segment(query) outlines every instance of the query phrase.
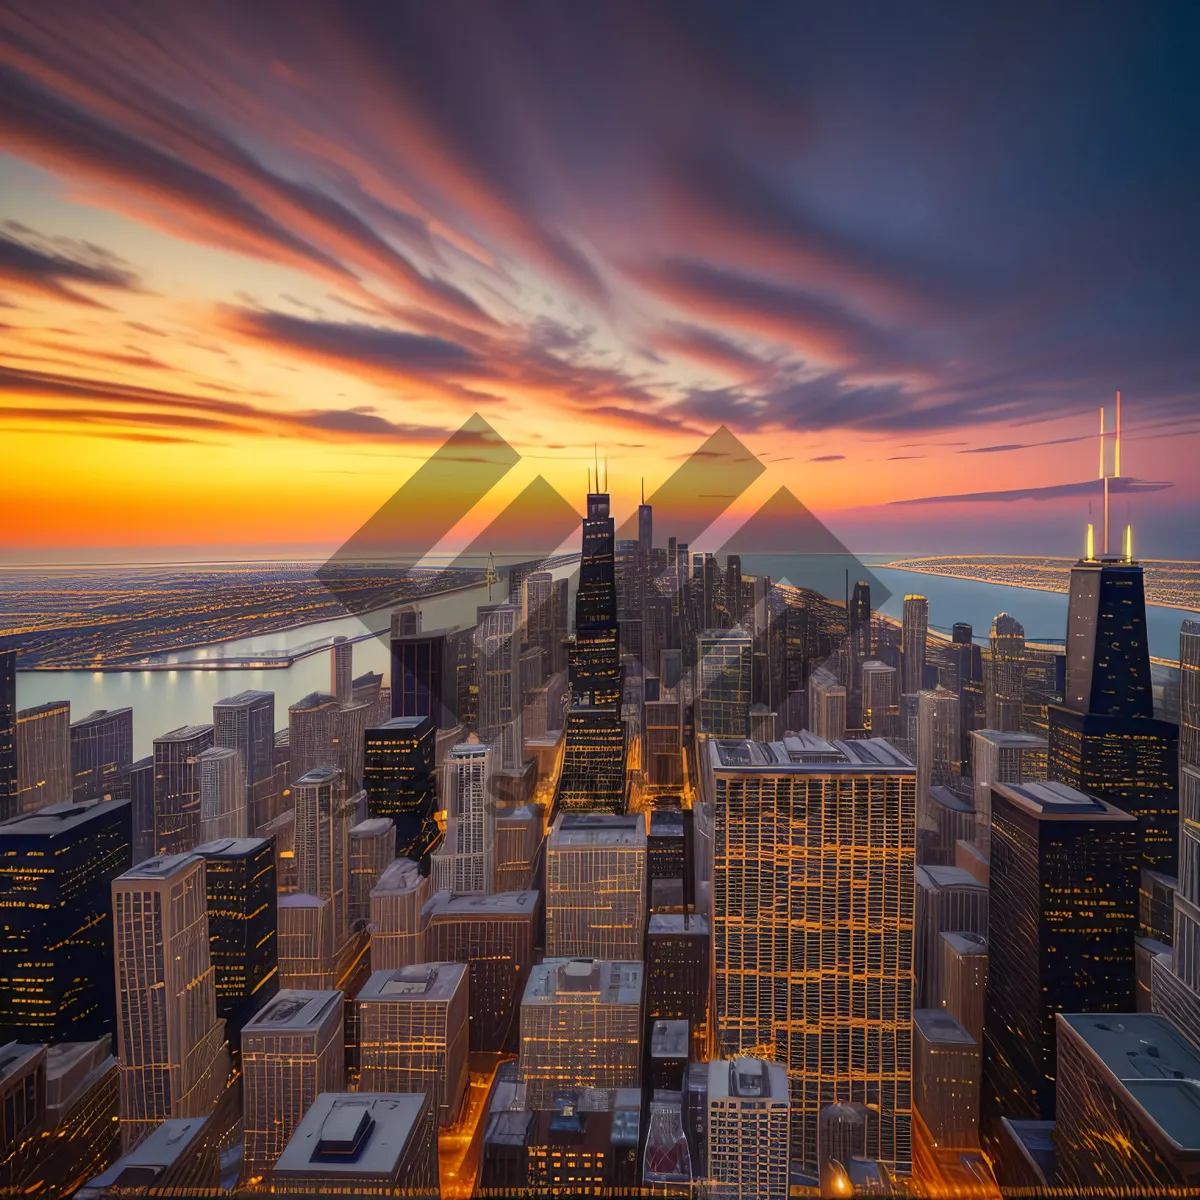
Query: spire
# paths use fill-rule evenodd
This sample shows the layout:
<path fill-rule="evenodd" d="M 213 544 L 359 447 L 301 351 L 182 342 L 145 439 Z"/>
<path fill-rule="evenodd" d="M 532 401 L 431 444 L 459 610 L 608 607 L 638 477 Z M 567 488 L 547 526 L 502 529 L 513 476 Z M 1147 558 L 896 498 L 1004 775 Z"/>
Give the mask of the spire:
<path fill-rule="evenodd" d="M 594 462 L 595 488 L 598 493 L 599 490 L 599 484 L 600 476 L 599 469 L 598 444 L 594 442 Z"/>
<path fill-rule="evenodd" d="M 645 501 L 644 476 L 641 476 L 641 504 L 644 505 Z"/>
<path fill-rule="evenodd" d="M 1113 477 L 1120 478 L 1121 470 L 1121 393 L 1118 389 L 1116 393 L 1115 410 L 1115 443 Z"/>
<path fill-rule="evenodd" d="M 1090 522 L 1087 526 L 1085 560 L 1090 561 L 1094 561 L 1095 557 L 1094 548 L 1094 525 Z"/>
<path fill-rule="evenodd" d="M 1132 545 L 1132 525 L 1127 523 L 1124 538 L 1124 561 L 1131 564 L 1133 560 Z"/>

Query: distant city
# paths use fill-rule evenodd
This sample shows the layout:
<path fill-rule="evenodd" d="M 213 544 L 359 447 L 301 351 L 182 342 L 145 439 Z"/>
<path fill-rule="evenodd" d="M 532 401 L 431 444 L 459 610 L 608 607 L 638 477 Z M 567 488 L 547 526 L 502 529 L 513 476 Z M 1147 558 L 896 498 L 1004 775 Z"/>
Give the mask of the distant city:
<path fill-rule="evenodd" d="M 355 673 L 356 639 L 341 633 L 305 652 L 328 660 L 328 685 L 296 697 L 246 687 L 152 737 L 152 754 L 135 758 L 132 706 L 77 713 L 67 701 L 17 707 L 18 667 L 53 665 L 93 637 L 97 662 L 162 649 L 161 601 L 144 588 L 110 637 L 70 599 L 71 621 L 12 634 L 0 658 L 0 877 L 6 929 L 0 984 L 0 1091 L 5 1099 L 4 1179 L 15 1195 L 403 1195 L 407 1196 L 696 1195 L 780 1200 L 791 1195 L 997 1196 L 1011 1189 L 1121 1195 L 1194 1187 L 1200 1170 L 1200 659 L 1200 619 L 1181 626 L 1177 674 L 1156 687 L 1150 668 L 1145 568 L 1102 527 L 1068 570 L 1069 606 L 1061 641 L 1038 643 L 1005 611 L 987 629 L 930 630 L 928 598 L 908 593 L 899 620 L 876 611 L 870 578 L 847 579 L 843 597 L 743 570 L 743 556 L 694 551 L 638 506 L 635 537 L 619 538 L 598 467 L 589 482 L 580 553 L 410 582 L 364 575 L 362 612 L 387 608 L 387 672 Z M 284 569 L 214 576 L 214 610 L 231 588 L 252 598 L 218 628 L 274 630 L 289 614 L 272 596 L 303 585 Z M 466 588 L 467 619 L 436 624 L 443 593 Z"/>

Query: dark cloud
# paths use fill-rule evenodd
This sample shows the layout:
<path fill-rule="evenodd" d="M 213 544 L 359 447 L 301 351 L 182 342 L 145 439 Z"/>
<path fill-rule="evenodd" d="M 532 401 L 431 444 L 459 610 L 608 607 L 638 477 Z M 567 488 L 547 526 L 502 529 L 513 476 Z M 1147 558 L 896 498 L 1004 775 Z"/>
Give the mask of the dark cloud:
<path fill-rule="evenodd" d="M 902 461 L 919 460 L 928 457 L 924 455 L 895 455 L 887 457 L 887 461 Z"/>
<path fill-rule="evenodd" d="M 962 454 L 979 454 L 1007 452 L 1051 445 L 1067 444 L 1090 439 L 1091 435 L 1082 435 L 1070 437 L 1044 440 L 1036 442 L 1003 444 L 979 447 L 957 451 Z"/>
<path fill-rule="evenodd" d="M 846 455 L 836 454 L 830 454 L 809 458 L 806 462 L 824 462 L 841 461 L 845 459 Z"/>
<path fill-rule="evenodd" d="M 1100 497 L 1103 493 L 1103 484 L 1097 479 L 1078 483 L 926 497 L 893 501 L 892 505 L 956 504 L 979 502 L 1010 502 L 1030 500 L 1036 501 L 1078 497 Z M 1170 482 L 1157 482 L 1128 478 L 1110 479 L 1110 493 L 1128 495 L 1161 491 L 1175 486 Z"/>
<path fill-rule="evenodd" d="M 12 233 L 25 235 L 19 238 L 0 233 L 0 280 L 8 285 L 89 306 L 102 307 L 94 298 L 69 285 L 82 285 L 126 291 L 140 290 L 141 284 L 137 276 L 112 256 L 89 243 L 69 243 L 65 246 L 49 243 L 31 230 L 16 222 L 5 222 Z"/>

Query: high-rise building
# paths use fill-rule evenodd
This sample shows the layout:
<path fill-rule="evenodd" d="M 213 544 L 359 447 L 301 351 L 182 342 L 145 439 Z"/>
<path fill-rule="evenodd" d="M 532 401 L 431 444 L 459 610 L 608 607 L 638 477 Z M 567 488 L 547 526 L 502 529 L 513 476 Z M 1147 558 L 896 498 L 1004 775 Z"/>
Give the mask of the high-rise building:
<path fill-rule="evenodd" d="M 46 806 L 67 804 L 72 799 L 70 732 L 70 706 L 68 701 L 57 701 L 18 711 L 16 725 L 16 745 L 18 774 L 19 812 L 31 812 Z"/>
<path fill-rule="evenodd" d="M 847 1100 L 876 1107 L 869 1156 L 902 1171 L 910 1164 L 910 1041 L 904 1034 L 912 1020 L 915 839 L 915 771 L 910 761 L 879 738 L 832 743 L 808 734 L 769 744 L 712 740 L 704 766 L 706 794 L 714 800 L 712 919 L 716 1033 L 721 1053 L 734 1055 L 767 1045 L 792 1078 L 792 1157 L 816 1169 L 818 1116 L 824 1105 Z M 795 912 L 805 911 L 805 936 L 795 937 Z"/>
<path fill-rule="evenodd" d="M 492 879 L 487 891 L 499 893 L 521 891 L 531 888 L 536 878 L 543 844 L 544 810 L 541 804 L 497 807 L 494 824 L 495 843 Z"/>
<path fill-rule="evenodd" d="M 199 755 L 213 745 L 213 725 L 194 725 L 181 727 L 154 739 L 153 828 L 153 850 L 156 855 L 169 856 L 187 853 L 197 844 L 200 836 L 200 780 Z"/>
<path fill-rule="evenodd" d="M 861 580 L 855 583 L 849 603 L 848 620 L 849 643 L 848 647 L 851 663 L 851 716 L 859 728 L 863 725 L 863 698 L 861 672 L 863 665 L 870 660 L 873 652 L 872 640 L 871 599 L 869 582 Z"/>
<path fill-rule="evenodd" d="M 937 826 L 930 800 L 931 789 L 940 786 L 956 790 L 961 774 L 961 741 L 959 729 L 960 701 L 953 692 L 940 686 L 933 690 L 923 690 L 917 694 L 917 756 L 918 828 L 935 830 Z M 941 848 L 943 852 L 953 852 L 953 846 Z"/>
<path fill-rule="evenodd" d="M 550 957 L 531 969 L 521 1004 L 521 1036 L 518 1076 L 525 1086 L 527 1107 L 537 1110 L 555 1107 L 557 1094 L 572 1089 L 638 1087 L 641 1079 L 643 994 L 643 965 L 639 962 L 616 962 Z"/>
<path fill-rule="evenodd" d="M 387 867 L 370 893 L 371 970 L 394 969 L 423 961 L 426 923 L 422 922 L 422 911 L 432 892 L 430 878 L 420 874 L 417 863 L 407 858 L 397 858 Z"/>
<path fill-rule="evenodd" d="M 913 1043 L 913 1108 L 928 1132 L 932 1146 L 938 1150 L 971 1150 L 979 1145 L 979 1107 L 981 1068 L 981 1045 L 953 1015 L 940 1007 L 918 1009 L 914 1014 Z"/>
<path fill-rule="evenodd" d="M 550 957 L 641 961 L 646 918 L 647 876 L 647 844 L 645 819 L 643 815 L 618 816 L 610 814 L 562 812 L 552 826 L 546 844 L 546 949 Z"/>
<path fill-rule="evenodd" d="M 1003 731 L 1020 730 L 1022 723 L 1024 701 L 1026 656 L 1025 632 L 1021 623 L 1003 611 L 994 618 L 989 635 L 989 656 L 984 665 L 984 687 L 986 720 L 989 728 Z"/>
<path fill-rule="evenodd" d="M 332 900 L 298 892 L 279 895 L 278 906 L 279 977 L 281 989 L 304 991 L 324 991 L 333 989 L 337 980 L 338 950 Z"/>
<path fill-rule="evenodd" d="M 288 712 L 290 767 L 293 779 L 297 779 L 317 767 L 331 767 L 336 765 L 336 753 L 334 747 L 336 735 L 336 716 L 341 707 L 334 696 L 313 691 L 290 706 Z"/>
<path fill-rule="evenodd" d="M 230 1044 L 236 1049 L 241 1031 L 250 1018 L 271 1000 L 279 989 L 276 870 L 272 845 L 267 838 L 227 838 L 200 845 L 195 852 L 205 860 L 205 882 L 210 950 L 218 1017 L 223 1019 Z"/>
<path fill-rule="evenodd" d="M 383 725 L 367 730 L 365 736 L 364 783 L 370 817 L 388 817 L 396 825 L 396 854 L 420 860 L 428 853 L 440 835 L 434 818 L 436 793 L 434 776 L 436 741 L 436 729 L 427 715 L 394 717 Z"/>
<path fill-rule="evenodd" d="M 696 711 L 698 730 L 719 737 L 746 737 L 748 733 L 749 710 L 751 703 L 752 638 L 740 626 L 730 629 L 706 629 L 697 639 Z"/>
<path fill-rule="evenodd" d="M 543 650 L 545 668 L 550 672 L 556 656 L 555 646 L 554 597 L 554 577 L 550 571 L 536 571 L 527 576 L 522 584 L 522 619 L 527 645 Z"/>
<path fill-rule="evenodd" d="M 126 707 L 114 710 L 97 710 L 70 725 L 70 745 L 73 801 L 78 803 L 88 799 L 108 797 L 114 799 L 126 798 L 129 786 L 128 776 L 132 765 L 133 709 Z"/>
<path fill-rule="evenodd" d="M 940 933 L 941 953 L 941 1002 L 947 1012 L 957 1020 L 971 1035 L 978 1045 L 982 1048 L 987 989 L 988 961 L 986 937 L 980 934 L 957 931 Z"/>
<path fill-rule="evenodd" d="M 346 795 L 341 771 L 333 767 L 317 767 L 295 781 L 292 790 L 296 813 L 295 844 L 298 890 L 303 893 L 331 901 L 335 947 L 340 947 L 349 929 L 349 830 L 354 821 L 352 804 Z"/>
<path fill-rule="evenodd" d="M 713 1061 L 707 1064 L 707 1165 L 712 1195 L 723 1200 L 785 1200 L 789 1195 L 789 1134 L 790 1106 L 788 1080 L 782 1065 L 752 1057 L 739 1057 L 729 1061 Z"/>
<path fill-rule="evenodd" d="M 129 775 L 129 796 L 131 805 L 133 846 L 131 866 L 154 856 L 155 828 L 154 787 L 154 756 L 147 756 L 131 764 Z"/>
<path fill-rule="evenodd" d="M 925 662 L 929 612 L 929 603 L 926 597 L 911 593 L 904 598 L 902 626 L 902 658 L 903 666 L 902 695 L 914 695 L 923 689 L 923 678 Z"/>
<path fill-rule="evenodd" d="M 0 820 L 17 814 L 18 809 L 18 782 L 16 748 L 16 675 L 17 653 L 15 649 L 0 650 Z"/>
<path fill-rule="evenodd" d="M 351 702 L 353 686 L 353 644 L 346 636 L 335 636 L 331 645 L 330 666 L 330 692 L 339 703 L 344 705 Z"/>
<path fill-rule="evenodd" d="M 1061 1011 L 1130 1012 L 1135 1008 L 1134 940 L 1137 919 L 1138 847 L 1136 821 L 1113 806 L 1056 782 L 993 785 L 988 950 L 990 959 L 984 1047 L 984 1119 L 993 1129 L 1000 1119 L 1049 1119 L 1053 1114 L 1056 1076 L 1054 1014 Z"/>
<path fill-rule="evenodd" d="M 255 834 L 260 827 L 275 816 L 274 748 L 275 744 L 274 709 L 274 694 L 266 691 L 246 690 L 216 702 L 213 707 L 214 745 L 235 750 L 240 757 L 245 784 L 249 834 Z"/>
<path fill-rule="evenodd" d="M 918 1006 L 926 1008 L 939 1008 L 944 999 L 942 932 L 955 932 L 986 936 L 989 926 L 989 889 L 966 870 L 958 866 L 927 865 L 916 868 L 916 898 L 915 965 Z"/>
<path fill-rule="evenodd" d="M 899 700 L 898 673 L 895 667 L 876 660 L 870 660 L 861 666 L 862 707 L 864 727 L 870 729 L 875 736 L 885 736 L 885 715 L 896 708 Z"/>
<path fill-rule="evenodd" d="M 490 891 L 494 868 L 495 838 L 495 803 L 490 787 L 493 770 L 499 763 L 499 755 L 492 747 L 478 742 L 467 742 L 454 747 L 447 757 L 441 771 L 441 807 L 447 813 L 445 838 L 431 858 L 431 871 L 434 889 L 460 893 L 484 893 Z"/>
<path fill-rule="evenodd" d="M 1047 774 L 1047 740 L 1043 737 L 1015 730 L 982 729 L 970 731 L 972 778 L 976 827 L 976 844 L 986 857 L 990 851 L 991 825 L 991 788 L 998 783 L 1012 783 L 1017 784 L 1045 779 Z"/>
<path fill-rule="evenodd" d="M 707 1047 L 711 941 L 708 918 L 695 912 L 674 913 L 652 913 L 648 923 L 646 946 L 646 1014 L 648 1018 L 682 1019 L 687 1021 L 692 1039 L 698 1050 Z"/>
<path fill-rule="evenodd" d="M 467 689 L 475 685 L 474 666 L 474 628 L 457 626 L 423 631 L 418 628 L 407 628 L 394 621 L 391 642 L 392 717 L 428 717 L 435 729 L 449 729 L 462 722 L 470 723 L 474 718 L 474 710 L 467 700 Z"/>
<path fill-rule="evenodd" d="M 320 1094 L 340 1091 L 345 1085 L 343 1008 L 341 993 L 335 990 L 313 991 L 283 990 L 242 1029 L 243 1108 L 245 1129 L 243 1179 L 249 1182 L 268 1174 L 298 1126 Z"/>
<path fill-rule="evenodd" d="M 462 963 L 437 962 L 373 972 L 358 994 L 360 1067 L 360 1091 L 384 1093 L 426 1092 L 432 1100 L 441 1127 L 456 1121 L 468 1083 L 468 967 Z"/>
<path fill-rule="evenodd" d="M 349 921 L 353 927 L 370 921 L 370 895 L 388 867 L 396 858 L 395 850 L 396 832 L 394 823 L 386 818 L 371 818 L 352 826 L 349 831 Z"/>
<path fill-rule="evenodd" d="M 1144 865 L 1173 876 L 1176 872 L 1178 817 L 1178 727 L 1154 717 L 1142 568 L 1139 563 L 1105 558 L 1080 560 L 1071 570 L 1064 704 L 1049 706 L 1048 774 L 1055 779 L 1108 802 L 1137 817 Z"/>
<path fill-rule="evenodd" d="M 111 983 L 113 970 L 112 881 L 131 867 L 131 822 L 129 801 L 95 801 L 84 804 L 57 806 L 16 817 L 0 825 L 0 893 L 3 897 L 5 936 L 0 945 L 0 1040 L 27 1043 L 51 1043 L 92 1040 L 115 1032 L 115 1013 Z"/>
<path fill-rule="evenodd" d="M 809 679 L 808 697 L 811 731 L 827 740 L 836 740 L 845 736 L 848 719 L 847 688 L 827 669 L 823 667 L 814 670 Z"/>
<path fill-rule="evenodd" d="M 151 858 L 113 880 L 114 930 L 123 1145 L 127 1152 L 166 1118 L 206 1116 L 226 1080 L 221 1065 L 224 1023 L 217 1017 L 214 978 L 210 954 L 204 858 L 192 853 Z"/>
<path fill-rule="evenodd" d="M 198 839 L 202 842 L 245 837 L 249 835 L 246 788 L 241 758 L 235 749 L 212 746 L 197 755 L 200 790 L 200 817 Z"/>
<path fill-rule="evenodd" d="M 520 769 L 523 759 L 522 709 L 523 699 L 519 670 L 521 647 L 520 608 L 511 604 L 481 606 L 478 611 L 477 638 L 478 656 L 478 727 L 480 740 L 495 748 L 497 768 Z"/>

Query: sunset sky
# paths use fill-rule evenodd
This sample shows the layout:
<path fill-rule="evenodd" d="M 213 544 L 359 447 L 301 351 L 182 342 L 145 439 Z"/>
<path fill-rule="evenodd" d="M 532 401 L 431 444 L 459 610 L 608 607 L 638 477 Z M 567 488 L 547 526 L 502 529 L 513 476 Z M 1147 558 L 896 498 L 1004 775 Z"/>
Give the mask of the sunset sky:
<path fill-rule="evenodd" d="M 766 464 L 748 504 L 787 486 L 858 551 L 1078 552 L 1093 492 L 1097 466 L 1098 407 L 1125 396 L 1124 476 L 1114 494 L 1119 523 L 1132 516 L 1143 555 L 1195 558 L 1200 453 L 1200 8 L 1193 4 L 752 5 L 648 2 L 226 3 L 29 3 L 0 11 L 0 561 L 326 553 L 343 543 L 470 414 L 479 412 L 521 456 L 487 501 L 494 509 L 540 474 L 579 508 L 595 444 L 606 457 L 618 517 L 663 480 L 722 423 Z"/>

